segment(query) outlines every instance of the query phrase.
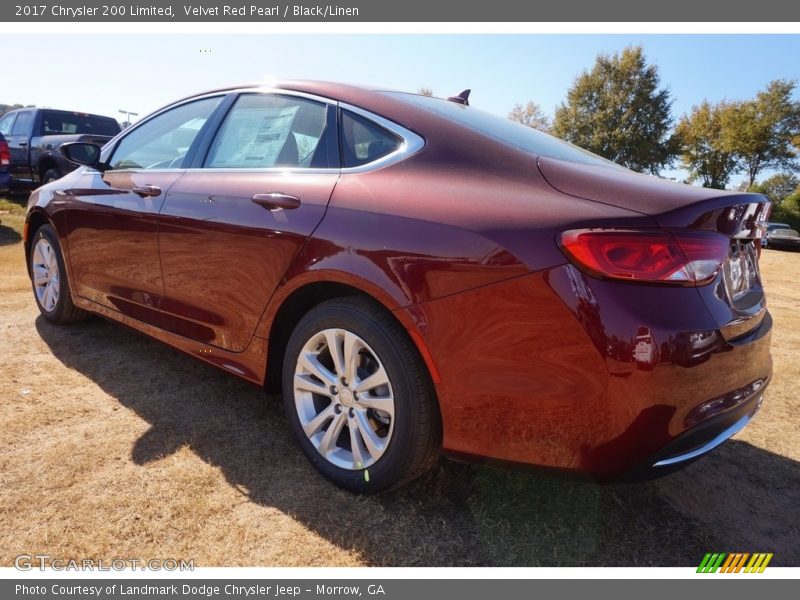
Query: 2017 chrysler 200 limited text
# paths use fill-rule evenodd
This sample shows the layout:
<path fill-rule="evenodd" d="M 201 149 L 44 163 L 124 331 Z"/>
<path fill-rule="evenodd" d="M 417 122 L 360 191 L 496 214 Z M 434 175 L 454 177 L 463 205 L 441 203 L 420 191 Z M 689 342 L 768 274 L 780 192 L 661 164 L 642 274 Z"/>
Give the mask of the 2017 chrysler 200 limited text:
<path fill-rule="evenodd" d="M 770 207 L 765 196 L 695 188 L 635 173 L 541 133 L 468 106 L 467 94 L 445 99 L 315 82 L 288 82 L 272 88 L 253 86 L 213 91 L 166 106 L 103 146 L 75 142 L 63 152 L 84 167 L 35 191 L 29 201 L 25 246 L 36 301 L 45 319 L 62 325 L 95 313 L 137 329 L 244 379 L 282 391 L 289 423 L 305 455 L 324 476 L 353 491 L 380 491 L 416 476 L 441 452 L 583 472 L 602 480 L 656 476 L 692 461 L 739 431 L 757 411 L 772 370 L 769 343 L 771 328 L 758 268 L 760 226 Z"/>

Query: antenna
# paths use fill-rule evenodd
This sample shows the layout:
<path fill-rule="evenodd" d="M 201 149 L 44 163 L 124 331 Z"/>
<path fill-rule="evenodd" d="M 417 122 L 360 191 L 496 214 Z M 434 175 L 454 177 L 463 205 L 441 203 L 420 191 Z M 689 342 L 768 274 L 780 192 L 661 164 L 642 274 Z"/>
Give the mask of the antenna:
<path fill-rule="evenodd" d="M 453 102 L 467 106 L 469 106 L 469 102 L 468 100 L 472 89 L 466 89 L 457 95 L 448 97 L 447 100 Z"/>

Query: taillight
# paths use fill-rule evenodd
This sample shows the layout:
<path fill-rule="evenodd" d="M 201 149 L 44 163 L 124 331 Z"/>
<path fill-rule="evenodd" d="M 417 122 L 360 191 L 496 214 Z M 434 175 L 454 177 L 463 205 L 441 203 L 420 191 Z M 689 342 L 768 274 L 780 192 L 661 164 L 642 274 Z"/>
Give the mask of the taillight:
<path fill-rule="evenodd" d="M 0 166 L 8 166 L 10 163 L 10 151 L 7 142 L 3 141 L 0 141 Z"/>
<path fill-rule="evenodd" d="M 625 230 L 618 229 L 585 229 L 565 231 L 560 237 L 560 245 L 569 258 L 579 267 L 593 275 L 621 280 L 688 285 L 701 285 L 713 279 L 719 271 L 729 251 L 730 242 L 727 236 L 715 232 L 697 231 Z"/>

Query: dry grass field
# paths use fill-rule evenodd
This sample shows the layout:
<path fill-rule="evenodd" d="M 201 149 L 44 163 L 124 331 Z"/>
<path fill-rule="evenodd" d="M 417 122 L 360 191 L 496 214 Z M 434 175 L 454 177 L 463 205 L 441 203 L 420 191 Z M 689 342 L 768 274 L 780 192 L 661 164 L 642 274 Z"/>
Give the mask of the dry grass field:
<path fill-rule="evenodd" d="M 797 396 L 800 355 L 800 253 L 766 250 L 761 260 L 774 320 L 773 348 L 776 374 L 760 413 L 750 426 L 714 453 L 678 474 L 645 484 L 610 486 L 442 461 L 434 471 L 404 489 L 375 498 L 356 497 L 336 489 L 317 476 L 293 444 L 279 402 L 255 388 L 132 331 L 97 319 L 65 328 L 51 326 L 38 316 L 24 268 L 21 242 L 22 208 L 0 200 L 0 529 L 0 565 L 10 566 L 18 553 L 44 553 L 57 558 L 191 558 L 199 566 L 372 566 L 697 565 L 706 551 L 774 551 L 773 565 L 800 565 L 800 413 Z"/>

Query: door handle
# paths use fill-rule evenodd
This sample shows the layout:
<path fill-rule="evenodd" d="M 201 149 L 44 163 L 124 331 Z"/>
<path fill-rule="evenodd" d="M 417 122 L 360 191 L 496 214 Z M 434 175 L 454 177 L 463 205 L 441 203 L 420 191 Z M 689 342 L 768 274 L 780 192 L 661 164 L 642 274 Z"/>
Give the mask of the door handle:
<path fill-rule="evenodd" d="M 23 148 L 28 146 L 28 143 L 26 142 L 21 142 L 17 145 L 19 145 L 19 147 Z"/>
<path fill-rule="evenodd" d="M 139 185 L 137 186 L 133 186 L 132 191 L 138 195 L 142 197 L 150 197 L 159 196 L 162 192 L 161 188 L 157 186 L 149 185 Z"/>
<path fill-rule="evenodd" d="M 279 192 L 272 192 L 264 194 L 256 194 L 252 196 L 252 201 L 272 211 L 284 209 L 287 210 L 299 208 L 301 202 L 299 198 Z"/>

